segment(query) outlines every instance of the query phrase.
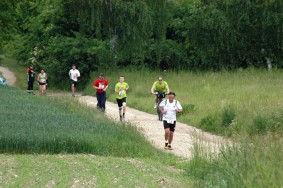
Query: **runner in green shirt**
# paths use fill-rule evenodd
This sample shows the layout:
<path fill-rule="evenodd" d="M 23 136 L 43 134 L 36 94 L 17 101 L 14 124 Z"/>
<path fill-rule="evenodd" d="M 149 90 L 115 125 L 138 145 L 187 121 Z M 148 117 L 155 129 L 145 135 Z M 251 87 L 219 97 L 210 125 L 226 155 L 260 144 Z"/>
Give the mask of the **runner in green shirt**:
<path fill-rule="evenodd" d="M 120 76 L 119 81 L 115 86 L 116 100 L 118 104 L 119 110 L 120 121 L 126 120 L 125 119 L 126 105 L 126 101 L 127 97 L 126 92 L 129 88 L 129 85 L 125 82 L 123 81 L 125 80 L 124 76 Z"/>
<path fill-rule="evenodd" d="M 170 92 L 169 86 L 168 85 L 166 81 L 163 81 L 163 79 L 160 75 L 158 78 L 158 81 L 155 81 L 152 86 L 151 91 L 152 94 L 156 94 L 154 93 L 157 92 L 163 92 L 167 94 Z M 155 103 L 154 108 L 158 107 L 157 106 L 157 96 L 155 95 Z"/>

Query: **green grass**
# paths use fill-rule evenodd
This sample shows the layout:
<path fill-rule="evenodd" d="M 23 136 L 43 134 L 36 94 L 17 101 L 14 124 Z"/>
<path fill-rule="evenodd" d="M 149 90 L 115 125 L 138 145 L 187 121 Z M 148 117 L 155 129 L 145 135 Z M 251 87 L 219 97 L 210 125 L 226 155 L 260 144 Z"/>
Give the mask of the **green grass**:
<path fill-rule="evenodd" d="M 282 187 L 283 183 L 283 179 L 281 178 L 283 175 L 283 139 L 273 138 L 275 137 L 270 135 L 265 137 L 256 137 L 252 140 L 247 140 L 241 143 L 237 146 L 232 146 L 222 151 L 218 158 L 215 157 L 208 159 L 196 155 L 192 161 L 186 166 L 186 175 L 195 180 L 195 187 L 221 187 L 225 188 L 236 187 L 244 187 L 251 188 L 266 187 L 273 188 Z"/>
<path fill-rule="evenodd" d="M 18 89 L 7 87 L 0 87 L 1 102 L 0 113 L 1 120 L 0 133 L 0 153 L 89 153 L 97 155 L 125 157 L 148 157 L 159 158 L 161 152 L 153 148 L 140 134 L 134 127 L 125 124 L 119 125 L 107 119 L 104 114 L 94 109 L 81 105 L 71 97 L 63 98 L 47 98 L 43 96 L 36 96 L 19 91 Z M 165 160 L 166 154 L 161 154 L 163 155 Z M 170 156 L 167 156 L 169 160 Z"/>
<path fill-rule="evenodd" d="M 168 83 L 171 90 L 177 93 L 176 99 L 180 101 L 184 108 L 185 112 L 178 117 L 178 120 L 217 134 L 232 136 L 250 134 L 256 125 L 254 125 L 255 119 L 260 115 L 265 117 L 267 121 L 274 122 L 267 129 L 267 131 L 282 131 L 283 127 L 277 124 L 283 124 L 283 94 L 282 92 L 283 78 L 282 70 L 273 70 L 271 73 L 266 70 L 258 70 L 250 69 L 248 70 L 240 70 L 232 72 L 220 72 L 216 73 L 212 72 L 208 73 L 174 72 L 160 72 L 145 70 L 118 70 L 105 73 L 106 77 L 110 82 L 108 93 L 108 99 L 115 102 L 114 86 L 118 81 L 119 75 L 125 75 L 125 79 L 130 87 L 128 94 L 128 105 L 141 110 L 154 114 L 153 106 L 154 102 L 153 97 L 150 93 L 150 89 L 154 80 L 157 80 L 158 75 L 162 75 Z M 97 78 L 97 73 L 94 73 L 85 93 L 89 95 L 94 95 L 96 91 L 92 88 L 93 80 Z"/>
<path fill-rule="evenodd" d="M 117 186 L 128 187 L 138 186 L 147 187 L 159 187 L 165 185 L 179 185 L 179 187 L 185 187 L 192 182 L 184 176 L 181 169 L 182 165 L 179 158 L 168 153 L 163 152 L 154 148 L 135 128 L 130 125 L 117 123 L 112 122 L 106 118 L 105 114 L 95 109 L 86 107 L 82 105 L 72 97 L 56 97 L 50 98 L 28 94 L 15 88 L 7 87 L 0 87 L 0 95 L 1 99 L 0 114 L 1 123 L 0 130 L 0 172 L 1 181 L 0 187 L 22 187 L 27 185 L 30 187 L 41 187 L 45 186 L 68 187 L 74 185 L 88 187 L 98 186 L 101 187 Z"/>
<path fill-rule="evenodd" d="M 97 111 L 80 105 L 75 101 L 70 103 L 70 99 L 56 98 L 47 100 L 45 97 L 31 96 L 12 89 L 11 93 L 15 92 L 4 97 L 4 104 L 12 103 L 12 98 L 16 107 L 11 112 L 15 112 L 19 107 L 24 109 L 24 104 L 35 109 L 31 119 L 38 119 L 32 123 L 42 118 L 39 111 L 45 109 L 44 106 L 51 105 L 50 111 L 54 111 L 54 120 L 51 118 L 47 121 L 63 122 L 62 124 L 54 126 L 57 131 L 49 131 L 46 132 L 61 136 L 65 142 L 50 143 L 51 148 L 45 147 L 45 151 L 35 150 L 35 153 L 46 153 L 42 155 L 28 155 L 24 153 L 33 153 L 28 149 L 23 152 L 23 155 L 0 155 L 0 178 L 6 181 L 1 182 L 4 187 L 19 187 L 20 186 L 30 185 L 30 187 L 56 186 L 57 187 L 68 187 L 73 186 L 96 187 L 113 187 L 113 186 L 132 187 L 161 187 L 175 185 L 175 187 L 282 187 L 283 184 L 281 177 L 283 176 L 283 143 L 282 144 L 283 108 L 282 89 L 283 75 L 281 70 L 274 70 L 271 73 L 264 70 L 239 70 L 234 72 L 220 72 L 220 73 L 167 72 L 168 73 L 149 71 L 148 70 L 118 70 L 105 73 L 106 77 L 111 82 L 108 90 L 108 100 L 115 101 L 114 86 L 117 82 L 120 75 L 125 75 L 127 83 L 129 83 L 128 105 L 151 113 L 155 113 L 153 109 L 153 96 L 150 95 L 150 89 L 153 81 L 157 79 L 158 74 L 163 75 L 172 90 L 177 93 L 177 98 L 182 103 L 185 112 L 178 117 L 179 120 L 218 134 L 233 136 L 239 144 L 223 150 L 218 157 L 203 157 L 202 153 L 207 153 L 196 145 L 193 160 L 185 162 L 170 155 L 165 154 L 155 149 L 134 128 L 105 121 L 106 118 Z M 27 130 L 26 135 L 35 140 L 40 138 L 27 133 L 42 135 L 39 130 L 30 132 L 30 126 L 25 125 L 15 130 L 14 123 L 21 113 L 28 114 L 23 110 L 15 114 L 10 119 L 10 126 L 0 132 L 6 131 L 10 128 L 14 131 L 9 142 L 18 142 L 14 132 Z M 107 145 L 97 150 L 96 139 L 100 139 L 93 126 L 98 128 L 98 133 L 104 136 L 100 138 L 107 140 L 110 143 L 118 138 L 106 138 L 116 133 L 128 138 L 123 139 L 123 149 L 108 147 Z M 94 96 L 96 91 L 92 88 L 93 81 L 96 79 L 97 73 L 93 73 L 92 78 L 84 93 Z M 70 134 L 78 144 L 79 150 L 71 150 L 68 144 L 70 142 Z M 61 149 L 54 150 L 54 143 L 59 143 Z M 92 155 L 74 154 L 73 156 L 66 153 L 90 153 Z M 61 155 L 50 155 L 49 153 L 57 153 L 53 151 L 60 151 Z M 4 106 L 1 103 L 2 111 L 9 108 L 9 105 Z M 4 96 L 3 87 L 0 92 L 1 98 Z M 88 135 L 83 139 L 79 139 L 80 135 Z M 60 115 L 66 118 L 59 119 L 56 115 Z M 40 129 L 44 131 L 46 127 L 39 126 Z M 94 139 L 91 138 L 89 132 L 93 133 Z M 20 152 L 17 150 L 9 150 L 14 153 Z M 133 147 L 142 144 L 138 149 Z M 42 140 L 48 140 L 46 135 Z M 36 141 L 28 143 L 34 143 L 35 146 L 37 143 Z M 73 121 L 76 125 L 70 125 Z M 81 148 L 87 148 L 87 152 Z M 83 125 L 78 122 L 84 121 Z M 18 123 L 21 126 L 24 122 Z M 20 104 L 21 99 L 24 104 Z M 91 146 L 95 145 L 96 149 Z M 6 101 L 7 97 L 11 97 Z M 58 133 L 63 132 L 68 134 Z M 77 135 L 74 132 L 80 133 Z M 91 145 L 86 143 L 91 142 Z"/>
<path fill-rule="evenodd" d="M 184 176 L 182 171 L 176 168 L 167 166 L 166 164 L 156 161 L 142 159 L 106 157 L 82 154 L 70 155 L 6 155 L 0 154 L 0 176 L 1 178 L 0 187 L 32 187 L 30 188 L 44 187 L 127 187 L 191 187 L 192 183 Z"/>

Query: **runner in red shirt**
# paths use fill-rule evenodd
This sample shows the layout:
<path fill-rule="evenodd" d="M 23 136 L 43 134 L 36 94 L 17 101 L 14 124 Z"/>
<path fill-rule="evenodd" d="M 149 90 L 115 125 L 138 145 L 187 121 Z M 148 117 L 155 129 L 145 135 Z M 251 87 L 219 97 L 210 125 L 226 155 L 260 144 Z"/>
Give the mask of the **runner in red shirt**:
<path fill-rule="evenodd" d="M 104 78 L 104 74 L 102 73 L 100 73 L 99 78 L 94 82 L 93 86 L 97 91 L 96 90 L 97 104 L 97 108 L 102 110 L 103 112 L 105 111 L 106 95 L 106 90 L 108 87 L 108 81 Z"/>

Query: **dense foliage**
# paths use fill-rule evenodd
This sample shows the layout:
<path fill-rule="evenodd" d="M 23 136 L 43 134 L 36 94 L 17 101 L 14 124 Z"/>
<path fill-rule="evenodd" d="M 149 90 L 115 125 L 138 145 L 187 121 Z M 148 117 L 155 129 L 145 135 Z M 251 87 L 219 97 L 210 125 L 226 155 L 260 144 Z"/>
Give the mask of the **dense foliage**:
<path fill-rule="evenodd" d="M 25 65 L 31 62 L 47 69 L 52 78 L 66 80 L 66 73 L 72 63 L 76 63 L 83 74 L 83 83 L 88 79 L 89 72 L 101 68 L 111 68 L 129 66 L 167 69 L 212 70 L 243 68 L 251 66 L 260 67 L 265 67 L 268 59 L 274 67 L 283 68 L 283 4 L 282 0 L 274 1 L 210 0 L 180 0 L 176 1 L 162 0 L 153 1 L 149 0 L 136 1 L 118 0 L 92 0 L 86 1 L 70 0 L 66 1 L 60 0 L 18 0 L 8 1 L 1 1 L 1 6 L 0 23 L 4 30 L 0 30 L 1 50 L 12 54 Z M 58 84 L 63 86 L 64 82 Z"/>

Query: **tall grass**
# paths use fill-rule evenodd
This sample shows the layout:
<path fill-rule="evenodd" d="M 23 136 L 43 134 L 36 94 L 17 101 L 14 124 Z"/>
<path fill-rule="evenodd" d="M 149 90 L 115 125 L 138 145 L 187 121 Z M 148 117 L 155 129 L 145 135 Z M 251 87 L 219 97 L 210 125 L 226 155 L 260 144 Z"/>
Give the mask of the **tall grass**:
<path fill-rule="evenodd" d="M 134 157 L 149 157 L 159 159 L 161 154 L 159 150 L 154 149 L 140 134 L 135 128 L 129 125 L 118 124 L 114 123 L 107 119 L 105 115 L 97 110 L 82 106 L 72 98 L 47 98 L 43 96 L 36 96 L 22 92 L 14 88 L 6 87 L 0 87 L 0 95 L 1 99 L 0 112 L 0 153 L 88 153 L 105 156 Z M 171 160 L 169 155 L 163 154 L 163 159 Z"/>
<path fill-rule="evenodd" d="M 252 140 L 247 140 L 239 145 L 232 146 L 223 150 L 218 157 L 204 158 L 200 155 L 196 155 L 186 168 L 185 173 L 187 176 L 194 179 L 196 187 L 224 187 L 222 188 L 252 187 L 256 188 L 261 187 L 266 187 L 273 188 L 282 187 L 283 183 L 282 175 L 283 177 L 283 140 L 274 139 L 273 136 L 268 136 L 264 137 L 256 137 Z"/>
<path fill-rule="evenodd" d="M 283 77 L 282 70 L 273 70 L 271 73 L 266 70 L 257 70 L 253 69 L 230 72 L 223 71 L 223 72 L 198 73 L 186 72 L 162 72 L 152 71 L 144 69 L 138 70 L 117 70 L 105 73 L 106 77 L 110 82 L 108 93 L 108 100 L 115 101 L 115 97 L 113 89 L 120 75 L 124 75 L 130 87 L 128 94 L 128 105 L 150 113 L 154 114 L 155 110 L 153 109 L 154 99 L 150 92 L 150 88 L 159 75 L 163 76 L 164 80 L 168 82 L 170 89 L 177 94 L 176 99 L 180 101 L 186 111 L 177 118 L 181 121 L 201 128 L 205 130 L 214 132 L 218 134 L 227 135 L 249 134 L 255 127 L 254 121 L 260 114 L 269 120 L 276 116 L 281 116 L 272 122 L 277 125 L 275 131 L 282 131 L 283 101 L 283 91 L 282 93 Z M 97 77 L 98 73 L 93 73 L 92 78 L 86 90 L 86 94 L 94 95 L 95 91 L 92 87 L 93 80 Z M 207 122 L 212 124 L 211 126 L 202 123 Z"/>

